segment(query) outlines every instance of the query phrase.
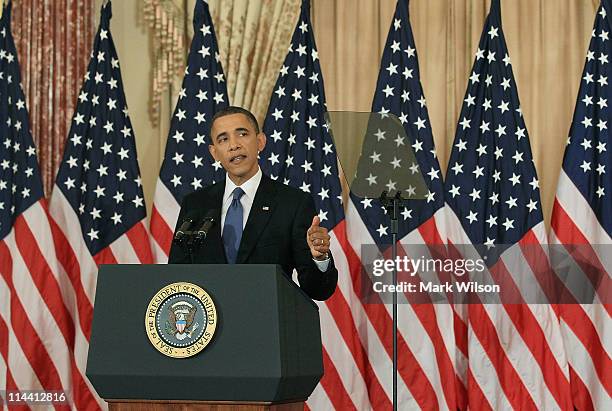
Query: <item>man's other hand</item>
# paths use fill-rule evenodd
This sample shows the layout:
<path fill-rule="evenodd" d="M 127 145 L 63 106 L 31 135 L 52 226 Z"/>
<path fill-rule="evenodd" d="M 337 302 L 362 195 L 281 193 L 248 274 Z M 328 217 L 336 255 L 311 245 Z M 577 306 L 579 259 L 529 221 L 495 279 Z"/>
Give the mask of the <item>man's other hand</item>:
<path fill-rule="evenodd" d="M 326 228 L 320 226 L 320 217 L 314 216 L 310 227 L 307 231 L 307 242 L 313 258 L 317 260 L 324 260 L 328 258 L 328 255 L 330 243 L 330 237 Z"/>

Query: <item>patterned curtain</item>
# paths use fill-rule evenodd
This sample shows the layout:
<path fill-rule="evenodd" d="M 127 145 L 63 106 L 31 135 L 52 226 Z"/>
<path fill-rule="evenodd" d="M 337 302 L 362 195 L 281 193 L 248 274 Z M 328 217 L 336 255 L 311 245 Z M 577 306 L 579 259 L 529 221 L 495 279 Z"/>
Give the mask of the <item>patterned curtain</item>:
<path fill-rule="evenodd" d="M 249 108 L 262 124 L 279 71 L 286 56 L 287 50 L 299 13 L 301 0 L 261 0 L 257 1 L 237 0 L 210 0 L 209 3 L 218 38 L 223 67 L 228 81 L 228 92 L 231 104 Z"/>
<path fill-rule="evenodd" d="M 285 56 L 295 22 L 299 13 L 301 0 L 208 0 L 214 22 L 231 104 L 250 108 L 262 123 L 280 67 Z M 192 22 L 195 0 L 146 0 L 143 4 L 145 15 L 154 38 L 154 55 L 155 60 L 152 76 L 153 93 L 150 110 L 154 123 L 160 126 L 160 137 L 165 138 L 168 130 L 163 124 L 171 115 L 179 88 L 183 73 L 183 63 L 189 47 L 192 36 Z"/>
<path fill-rule="evenodd" d="M 15 38 L 21 69 L 23 85 L 29 111 L 32 132 L 37 148 L 45 192 L 50 194 L 63 151 L 64 140 L 67 136 L 80 87 L 93 42 L 93 0 L 15 0 L 13 4 L 12 30 Z"/>
<path fill-rule="evenodd" d="M 144 15 L 153 38 L 154 48 L 154 56 L 151 76 L 152 88 L 152 93 L 149 110 L 152 123 L 158 126 L 163 109 L 162 102 L 164 94 L 169 91 L 171 85 L 182 71 L 185 63 L 185 57 L 188 51 L 189 43 L 186 32 L 188 24 L 185 0 L 144 0 L 143 5 Z M 164 112 L 166 117 L 169 113 Z"/>

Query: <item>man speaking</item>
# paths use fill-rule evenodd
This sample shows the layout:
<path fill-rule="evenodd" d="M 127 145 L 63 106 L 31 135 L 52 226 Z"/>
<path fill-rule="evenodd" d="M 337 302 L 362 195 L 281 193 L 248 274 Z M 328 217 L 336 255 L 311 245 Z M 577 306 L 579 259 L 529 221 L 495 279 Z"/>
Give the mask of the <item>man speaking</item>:
<path fill-rule="evenodd" d="M 221 163 L 226 172 L 225 180 L 187 195 L 183 200 L 177 224 L 177 231 L 187 219 L 199 224 L 208 218 L 213 222 L 206 238 L 193 252 L 173 243 L 169 257 L 169 264 L 183 263 L 278 264 L 290 279 L 294 268 L 297 272 L 299 285 L 312 299 L 325 300 L 332 295 L 336 287 L 338 274 L 329 250 L 330 238 L 326 228 L 320 226 L 320 221 L 315 211 L 314 202 L 309 194 L 272 180 L 263 174 L 258 164 L 258 153 L 263 150 L 266 140 L 253 114 L 244 108 L 230 106 L 216 113 L 211 123 L 209 150 L 214 159 Z"/>

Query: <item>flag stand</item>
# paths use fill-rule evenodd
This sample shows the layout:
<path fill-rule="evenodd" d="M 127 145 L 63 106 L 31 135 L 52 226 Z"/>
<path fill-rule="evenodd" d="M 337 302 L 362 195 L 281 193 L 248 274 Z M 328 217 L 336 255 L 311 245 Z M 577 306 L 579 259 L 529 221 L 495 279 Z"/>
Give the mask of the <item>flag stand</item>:
<path fill-rule="evenodd" d="M 397 266 L 394 264 L 392 275 L 392 283 L 394 287 L 392 302 L 393 336 L 393 367 L 392 390 L 392 397 L 393 411 L 397 411 L 398 398 L 397 391 L 398 352 L 397 347 L 398 344 L 397 335 L 398 322 L 397 317 Z M 380 202 L 387 211 L 390 216 L 390 222 L 392 241 L 392 259 L 396 262 L 397 254 L 398 221 L 399 209 L 404 201 L 399 191 L 392 197 L 387 196 L 387 192 L 383 191 L 380 197 Z"/>

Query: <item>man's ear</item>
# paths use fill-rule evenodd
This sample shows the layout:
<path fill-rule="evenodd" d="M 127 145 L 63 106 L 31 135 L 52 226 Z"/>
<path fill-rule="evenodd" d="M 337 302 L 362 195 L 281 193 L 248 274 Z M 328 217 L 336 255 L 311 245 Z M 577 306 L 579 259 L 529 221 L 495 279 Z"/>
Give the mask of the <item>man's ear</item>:
<path fill-rule="evenodd" d="M 219 161 L 216 155 L 216 146 L 215 148 L 214 144 L 209 144 L 208 146 L 210 154 L 211 154 L 215 161 Z"/>
<path fill-rule="evenodd" d="M 262 132 L 260 132 L 257 136 L 258 152 L 260 152 L 264 150 L 266 142 L 266 137 L 264 133 Z"/>

